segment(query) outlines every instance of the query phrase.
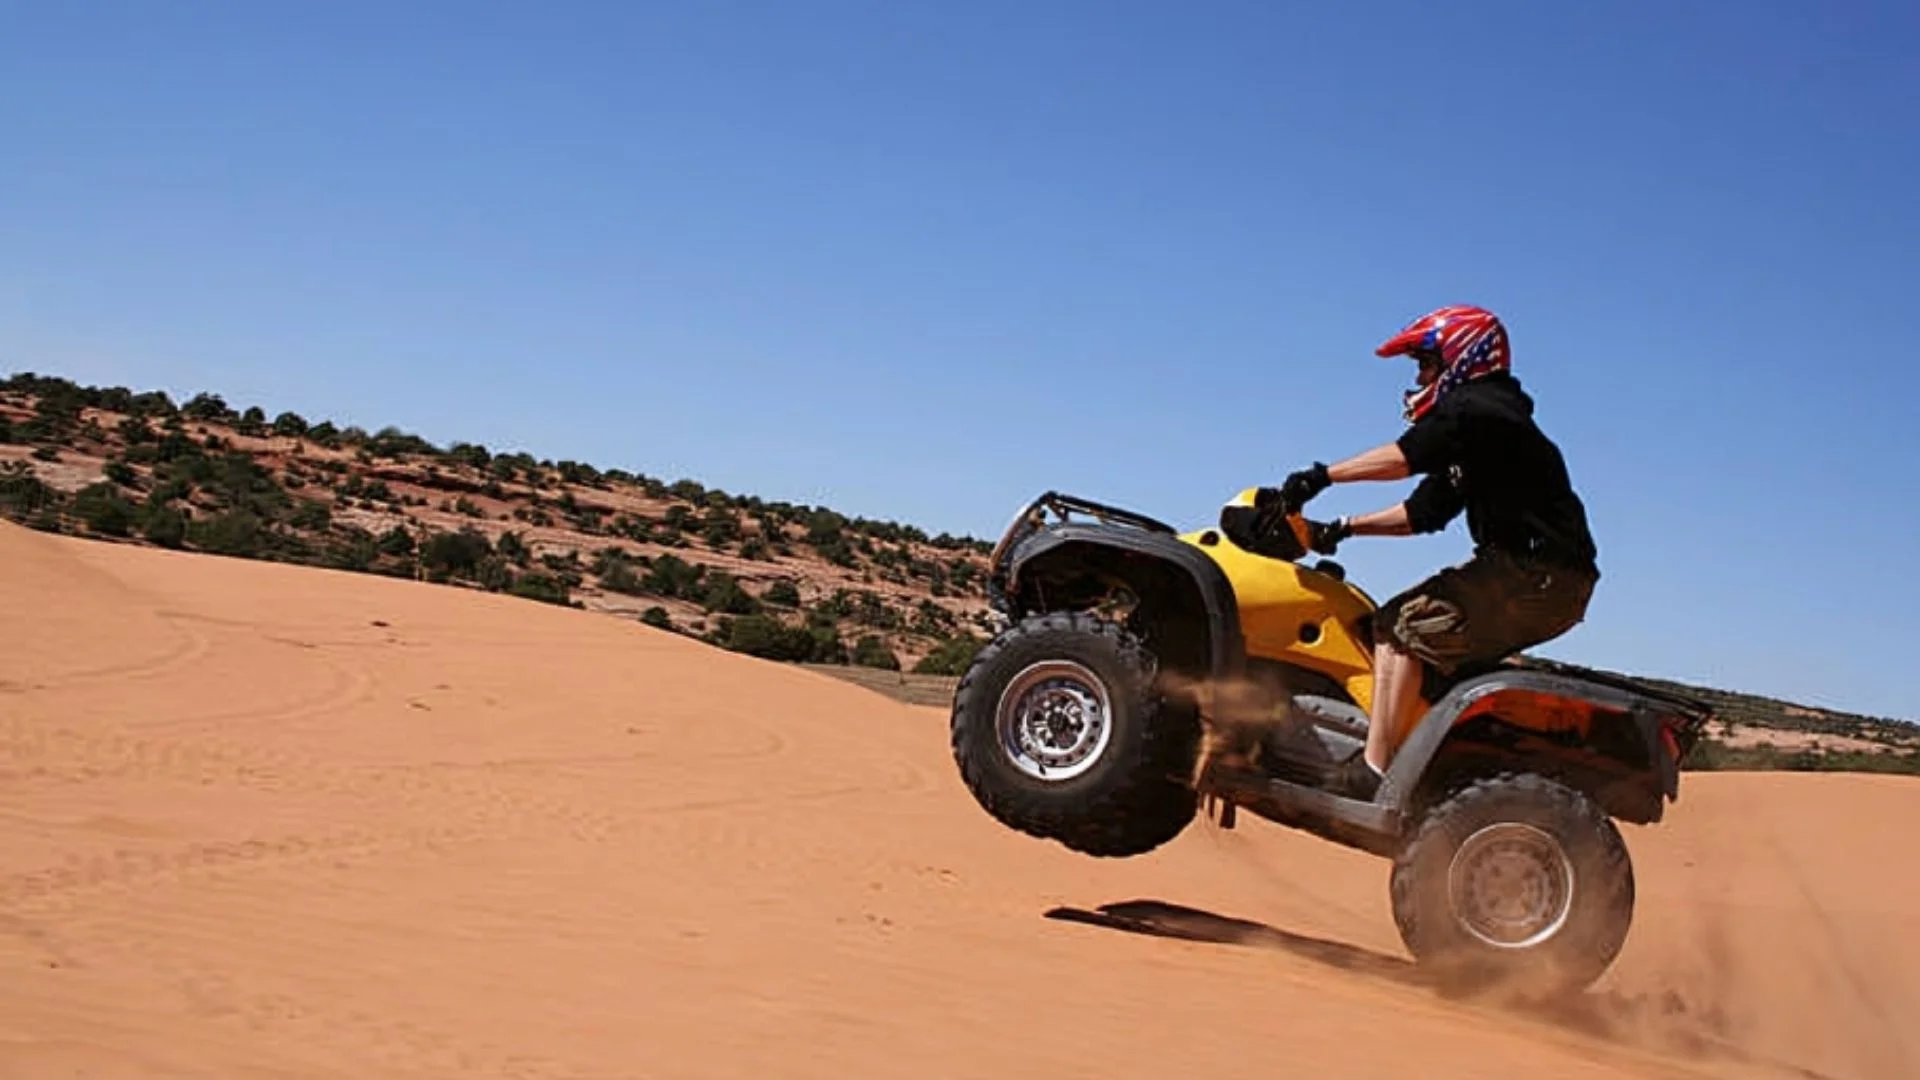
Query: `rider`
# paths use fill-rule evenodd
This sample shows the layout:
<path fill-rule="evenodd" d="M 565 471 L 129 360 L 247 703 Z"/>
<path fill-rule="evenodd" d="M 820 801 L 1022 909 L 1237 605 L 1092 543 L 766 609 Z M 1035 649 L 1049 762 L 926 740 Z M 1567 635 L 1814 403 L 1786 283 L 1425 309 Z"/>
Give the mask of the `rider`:
<path fill-rule="evenodd" d="M 1533 402 L 1511 373 L 1508 333 L 1494 313 L 1475 306 L 1447 306 L 1423 315 L 1375 350 L 1380 357 L 1408 355 L 1418 363 L 1417 387 L 1405 393 L 1406 430 L 1395 440 L 1330 466 L 1320 463 L 1289 475 L 1280 489 L 1262 488 L 1257 505 L 1298 508 L 1333 483 L 1425 477 L 1404 501 L 1387 509 L 1309 526 L 1315 551 L 1330 555 L 1347 536 L 1437 533 L 1464 509 L 1475 551 L 1465 563 L 1447 568 L 1382 604 L 1375 617 L 1374 689 L 1366 751 L 1334 785 L 1344 794 L 1369 800 L 1422 702 L 1423 662 L 1449 675 L 1463 665 L 1487 663 L 1560 636 L 1582 621 L 1600 574 L 1583 504 L 1572 489 L 1561 453 L 1533 422 Z"/>

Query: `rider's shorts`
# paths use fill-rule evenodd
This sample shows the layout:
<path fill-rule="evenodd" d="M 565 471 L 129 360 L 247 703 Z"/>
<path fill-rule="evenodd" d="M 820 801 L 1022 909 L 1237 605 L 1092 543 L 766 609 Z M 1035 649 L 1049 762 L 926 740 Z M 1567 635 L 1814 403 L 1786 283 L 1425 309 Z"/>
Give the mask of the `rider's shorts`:
<path fill-rule="evenodd" d="M 1444 674 L 1463 666 L 1490 663 L 1562 635 L 1583 620 L 1599 574 L 1594 570 L 1520 559 L 1498 550 L 1481 550 L 1465 563 L 1443 570 L 1382 604 L 1375 616 L 1377 637 L 1394 643 Z"/>

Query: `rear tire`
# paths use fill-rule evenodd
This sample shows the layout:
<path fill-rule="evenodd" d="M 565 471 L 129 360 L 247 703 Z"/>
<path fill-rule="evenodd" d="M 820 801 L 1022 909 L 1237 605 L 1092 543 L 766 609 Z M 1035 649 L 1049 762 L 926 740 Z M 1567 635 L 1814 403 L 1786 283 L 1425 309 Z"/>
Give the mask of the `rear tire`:
<path fill-rule="evenodd" d="M 1199 728 L 1193 713 L 1155 693 L 1157 662 L 1135 637 L 1116 624 L 1085 613 L 1058 612 L 1029 617 L 1001 634 L 980 653 L 956 689 L 950 729 L 952 751 L 965 785 L 982 808 L 1005 826 L 1098 857 L 1122 857 L 1145 853 L 1175 838 L 1197 814 L 1198 798 L 1184 780 L 1197 745 Z"/>
<path fill-rule="evenodd" d="M 1630 858 L 1615 824 L 1590 798 L 1563 784 L 1535 774 L 1509 774 L 1475 782 L 1430 809 L 1413 838 L 1396 858 L 1391 879 L 1392 906 L 1402 939 L 1418 961 L 1451 989 L 1504 992 L 1527 998 L 1559 996 L 1584 990 L 1610 966 L 1623 946 L 1631 924 L 1635 893 Z"/>

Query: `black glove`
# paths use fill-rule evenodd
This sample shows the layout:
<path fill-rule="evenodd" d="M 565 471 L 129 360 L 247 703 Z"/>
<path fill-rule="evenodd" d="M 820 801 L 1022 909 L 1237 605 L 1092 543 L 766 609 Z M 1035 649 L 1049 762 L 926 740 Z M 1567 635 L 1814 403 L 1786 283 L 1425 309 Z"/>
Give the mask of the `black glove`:
<path fill-rule="evenodd" d="M 1331 482 L 1326 464 L 1316 462 L 1310 468 L 1294 472 L 1286 478 L 1279 490 L 1279 496 L 1289 510 L 1296 511 L 1303 508 L 1313 498 L 1330 486 Z"/>
<path fill-rule="evenodd" d="M 1310 548 L 1317 553 L 1330 556 L 1335 553 L 1341 541 L 1354 534 L 1349 518 L 1343 517 L 1329 523 L 1307 521 Z"/>

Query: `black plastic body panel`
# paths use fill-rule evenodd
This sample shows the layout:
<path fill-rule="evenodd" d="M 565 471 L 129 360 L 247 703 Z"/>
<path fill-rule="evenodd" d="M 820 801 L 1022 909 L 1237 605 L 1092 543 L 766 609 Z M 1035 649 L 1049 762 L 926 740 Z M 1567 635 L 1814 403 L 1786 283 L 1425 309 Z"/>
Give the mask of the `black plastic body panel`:
<path fill-rule="evenodd" d="M 1677 766 L 1667 753 L 1659 732 L 1663 718 L 1675 717 L 1696 723 L 1702 718 L 1679 700 L 1644 692 L 1621 680 L 1600 681 L 1520 667 L 1474 677 L 1453 687 L 1427 714 L 1395 753 L 1376 799 L 1397 809 L 1405 809 L 1461 714 L 1482 698 L 1516 689 L 1587 702 L 1631 717 L 1654 767 L 1661 795 L 1677 799 Z"/>
<path fill-rule="evenodd" d="M 1222 677 L 1238 675 L 1245 665 L 1245 651 L 1237 603 L 1230 583 L 1221 568 L 1201 551 L 1170 533 L 1095 523 L 1052 525 L 1016 541 L 1005 554 L 1000 573 L 1002 596 L 999 603 L 1010 618 L 1019 616 L 1017 599 L 1022 593 L 1022 571 L 1037 561 L 1077 545 L 1097 547 L 1163 563 L 1182 571 L 1198 592 L 1206 616 L 1212 674 Z"/>

